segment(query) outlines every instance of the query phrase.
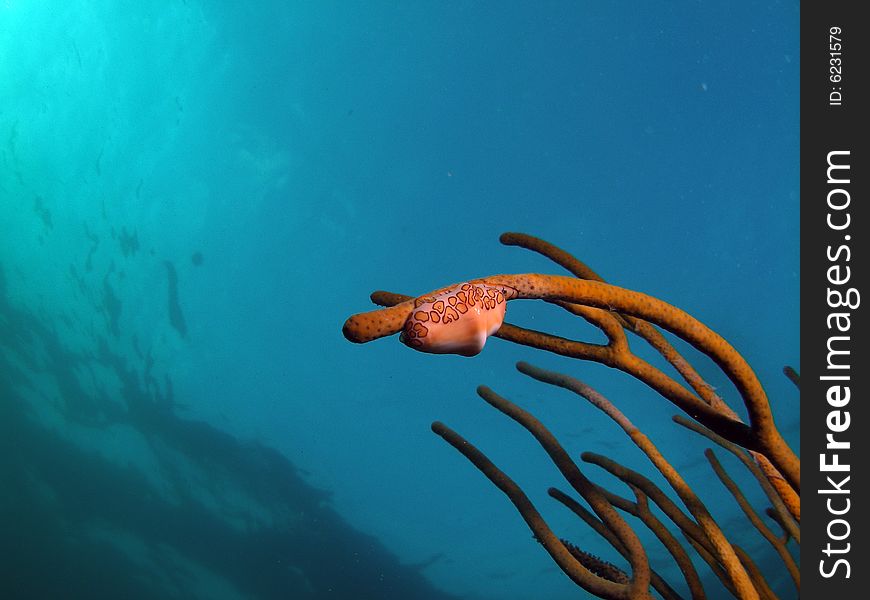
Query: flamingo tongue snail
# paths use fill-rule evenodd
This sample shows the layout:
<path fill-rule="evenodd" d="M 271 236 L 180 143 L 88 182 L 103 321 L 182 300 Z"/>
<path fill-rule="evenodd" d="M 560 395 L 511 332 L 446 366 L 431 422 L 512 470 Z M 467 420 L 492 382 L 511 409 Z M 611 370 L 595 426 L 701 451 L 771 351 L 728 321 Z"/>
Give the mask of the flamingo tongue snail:
<path fill-rule="evenodd" d="M 457 354 L 468 357 L 477 355 L 484 347 L 487 337 L 498 331 L 505 317 L 507 296 L 501 288 L 479 283 L 462 283 L 427 296 L 423 296 L 414 300 L 414 307 L 404 324 L 399 340 L 412 349 L 433 354 Z"/>

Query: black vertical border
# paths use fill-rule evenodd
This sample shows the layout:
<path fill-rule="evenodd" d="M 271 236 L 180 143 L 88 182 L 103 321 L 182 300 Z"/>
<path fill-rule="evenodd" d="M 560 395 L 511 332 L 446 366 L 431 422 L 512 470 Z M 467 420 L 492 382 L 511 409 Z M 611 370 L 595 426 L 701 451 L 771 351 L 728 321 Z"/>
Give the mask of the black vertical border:
<path fill-rule="evenodd" d="M 870 424 L 867 409 L 870 373 L 869 342 L 865 302 L 870 302 L 867 284 L 870 261 L 866 247 L 870 232 L 868 217 L 868 126 L 870 106 L 867 90 L 870 66 L 867 40 L 870 35 L 870 21 L 858 17 L 862 2 L 820 1 L 801 3 L 801 110 L 800 114 L 801 140 L 801 371 L 802 541 L 801 546 L 802 598 L 855 599 L 870 597 L 870 554 L 867 549 L 870 539 L 866 526 L 867 493 L 870 482 Z M 851 287 L 861 296 L 855 307 L 830 307 L 828 290 L 846 293 Z M 850 353 L 837 355 L 836 361 L 851 367 L 834 370 L 828 368 L 830 336 L 848 336 L 848 340 L 835 340 L 832 346 Z M 830 463 L 838 453 L 840 463 L 849 464 L 849 472 L 823 472 L 819 461 L 822 453 Z M 849 403 L 843 402 L 844 391 L 840 389 L 840 406 L 832 406 L 827 397 L 832 385 L 849 386 Z M 850 167 L 830 172 L 839 183 L 828 182 L 829 152 L 846 152 L 830 156 L 833 161 Z M 839 441 L 851 443 L 847 450 L 825 449 L 829 432 Z M 831 313 L 849 313 L 836 322 L 842 327 L 848 324 L 848 332 L 828 328 Z M 821 379 L 831 374 L 848 375 L 848 382 Z M 829 213 L 832 224 L 842 227 L 848 213 L 849 227 L 837 231 L 828 224 Z M 847 493 L 827 493 L 835 487 L 828 477 Z M 833 204 L 845 208 L 832 209 L 827 202 L 830 193 Z M 828 278 L 842 280 L 848 274 L 848 281 L 834 284 Z M 840 67 L 841 81 L 835 81 L 836 67 Z M 830 426 L 845 430 L 832 434 Z M 834 91 L 843 95 L 838 104 Z"/>

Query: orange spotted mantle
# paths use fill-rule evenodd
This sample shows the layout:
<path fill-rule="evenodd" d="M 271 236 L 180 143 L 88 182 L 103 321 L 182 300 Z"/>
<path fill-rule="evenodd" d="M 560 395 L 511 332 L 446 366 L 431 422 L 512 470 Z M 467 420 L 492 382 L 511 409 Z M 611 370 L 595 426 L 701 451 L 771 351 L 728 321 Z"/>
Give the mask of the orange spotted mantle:
<path fill-rule="evenodd" d="M 504 319 L 507 299 L 503 288 L 479 283 L 463 283 L 416 299 L 411 313 L 405 323 L 400 336 L 400 341 L 411 348 L 423 352 L 439 354 L 459 354 L 465 356 L 474 356 L 482 350 L 488 337 L 498 331 Z"/>

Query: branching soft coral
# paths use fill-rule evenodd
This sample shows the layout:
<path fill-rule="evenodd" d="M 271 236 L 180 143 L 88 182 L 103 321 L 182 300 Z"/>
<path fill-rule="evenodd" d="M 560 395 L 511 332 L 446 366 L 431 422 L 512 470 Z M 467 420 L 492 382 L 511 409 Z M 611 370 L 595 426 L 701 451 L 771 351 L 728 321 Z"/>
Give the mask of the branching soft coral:
<path fill-rule="evenodd" d="M 426 352 L 473 356 L 480 352 L 489 336 L 578 359 L 602 363 L 636 377 L 691 417 L 675 416 L 675 420 L 736 454 L 754 475 L 772 503 L 771 513 L 787 533 L 782 540 L 768 530 L 712 454 L 707 454 L 712 466 L 754 525 L 778 552 L 798 588 L 797 566 L 786 545 L 789 540 L 800 541 L 800 463 L 775 426 L 766 393 L 750 365 L 724 338 L 684 311 L 655 297 L 609 284 L 585 264 L 558 247 L 526 234 L 508 233 L 501 236 L 502 243 L 535 251 L 568 270 L 574 277 L 537 274 L 495 275 L 445 287 L 415 298 L 390 292 L 373 292 L 371 300 L 385 308 L 350 316 L 342 331 L 350 342 L 364 343 L 401 332 L 401 340 L 409 347 Z M 639 518 L 666 546 L 683 573 L 693 599 L 706 597 L 685 549 L 648 508 L 648 499 L 659 506 L 727 588 L 739 598 L 770 598 L 774 596 L 759 569 L 743 549 L 730 542 L 697 495 L 649 439 L 606 398 L 577 379 L 520 362 L 517 369 L 532 378 L 577 393 L 612 418 L 663 475 L 688 510 L 687 515 L 648 479 L 599 455 L 584 453 L 583 458 L 611 471 L 630 486 L 637 500 L 633 503 L 590 482 L 544 425 L 524 410 L 483 385 L 477 392 L 483 399 L 525 427 L 536 438 L 573 488 L 592 507 L 592 514 L 564 493 L 551 489 L 551 495 L 574 511 L 630 562 L 630 575 L 555 536 L 523 491 L 478 449 L 441 422 L 433 424 L 433 430 L 458 450 L 508 496 L 557 565 L 577 584 L 601 598 L 642 598 L 650 595 L 650 586 L 665 598 L 679 597 L 650 567 L 647 557 L 632 528 L 619 515 L 616 508 Z M 528 329 L 504 322 L 508 300 L 541 300 L 558 306 L 598 327 L 607 338 L 607 344 L 593 344 Z M 682 339 L 712 359 L 734 385 L 750 419 L 745 424 L 655 326 Z M 683 383 L 631 352 L 627 333 L 634 334 L 654 348 L 674 370 Z M 799 376 L 790 367 L 785 374 L 797 385 Z"/>

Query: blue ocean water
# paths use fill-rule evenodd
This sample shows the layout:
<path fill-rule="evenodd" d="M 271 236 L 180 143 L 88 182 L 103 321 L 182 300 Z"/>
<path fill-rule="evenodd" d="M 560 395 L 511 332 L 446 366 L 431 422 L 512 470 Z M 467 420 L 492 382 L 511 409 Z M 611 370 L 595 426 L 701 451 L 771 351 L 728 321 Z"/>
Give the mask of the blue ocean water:
<path fill-rule="evenodd" d="M 501 232 L 522 230 L 572 251 L 614 284 L 656 295 L 692 313 L 727 338 L 752 364 L 768 393 L 781 432 L 798 448 L 798 393 L 780 372 L 786 363 L 799 368 L 798 278 L 798 2 L 558 2 L 526 3 L 109 1 L 0 1 L 0 338 L 2 594 L 22 598 L 430 598 L 513 599 L 586 597 L 552 563 L 505 497 L 428 427 L 436 419 L 458 429 L 520 483 L 557 532 L 584 549 L 624 566 L 609 546 L 545 494 L 548 486 L 568 486 L 529 434 L 476 397 L 475 386 L 485 384 L 537 414 L 575 455 L 597 451 L 651 475 L 648 462 L 613 423 L 570 394 L 529 380 L 513 368 L 520 359 L 580 377 L 610 398 L 651 438 L 758 563 L 782 598 L 797 595 L 782 565 L 714 476 L 701 453 L 708 444 L 670 422 L 676 408 L 622 372 L 494 340 L 475 358 L 415 354 L 392 338 L 358 347 L 340 335 L 347 316 L 372 308 L 367 295 L 378 288 L 413 295 L 490 273 L 562 272 L 540 256 L 498 244 Z M 599 342 L 600 333 L 543 303 L 513 302 L 507 318 L 526 327 Z M 736 393 L 712 364 L 689 352 L 689 358 L 730 403 L 742 411 Z M 651 537 L 643 534 L 654 567 L 684 594 L 677 569 Z M 766 501 L 732 457 L 718 454 L 759 510 Z M 594 466 L 583 472 L 624 496 L 631 492 Z M 704 567 L 710 597 L 726 596 Z"/>

